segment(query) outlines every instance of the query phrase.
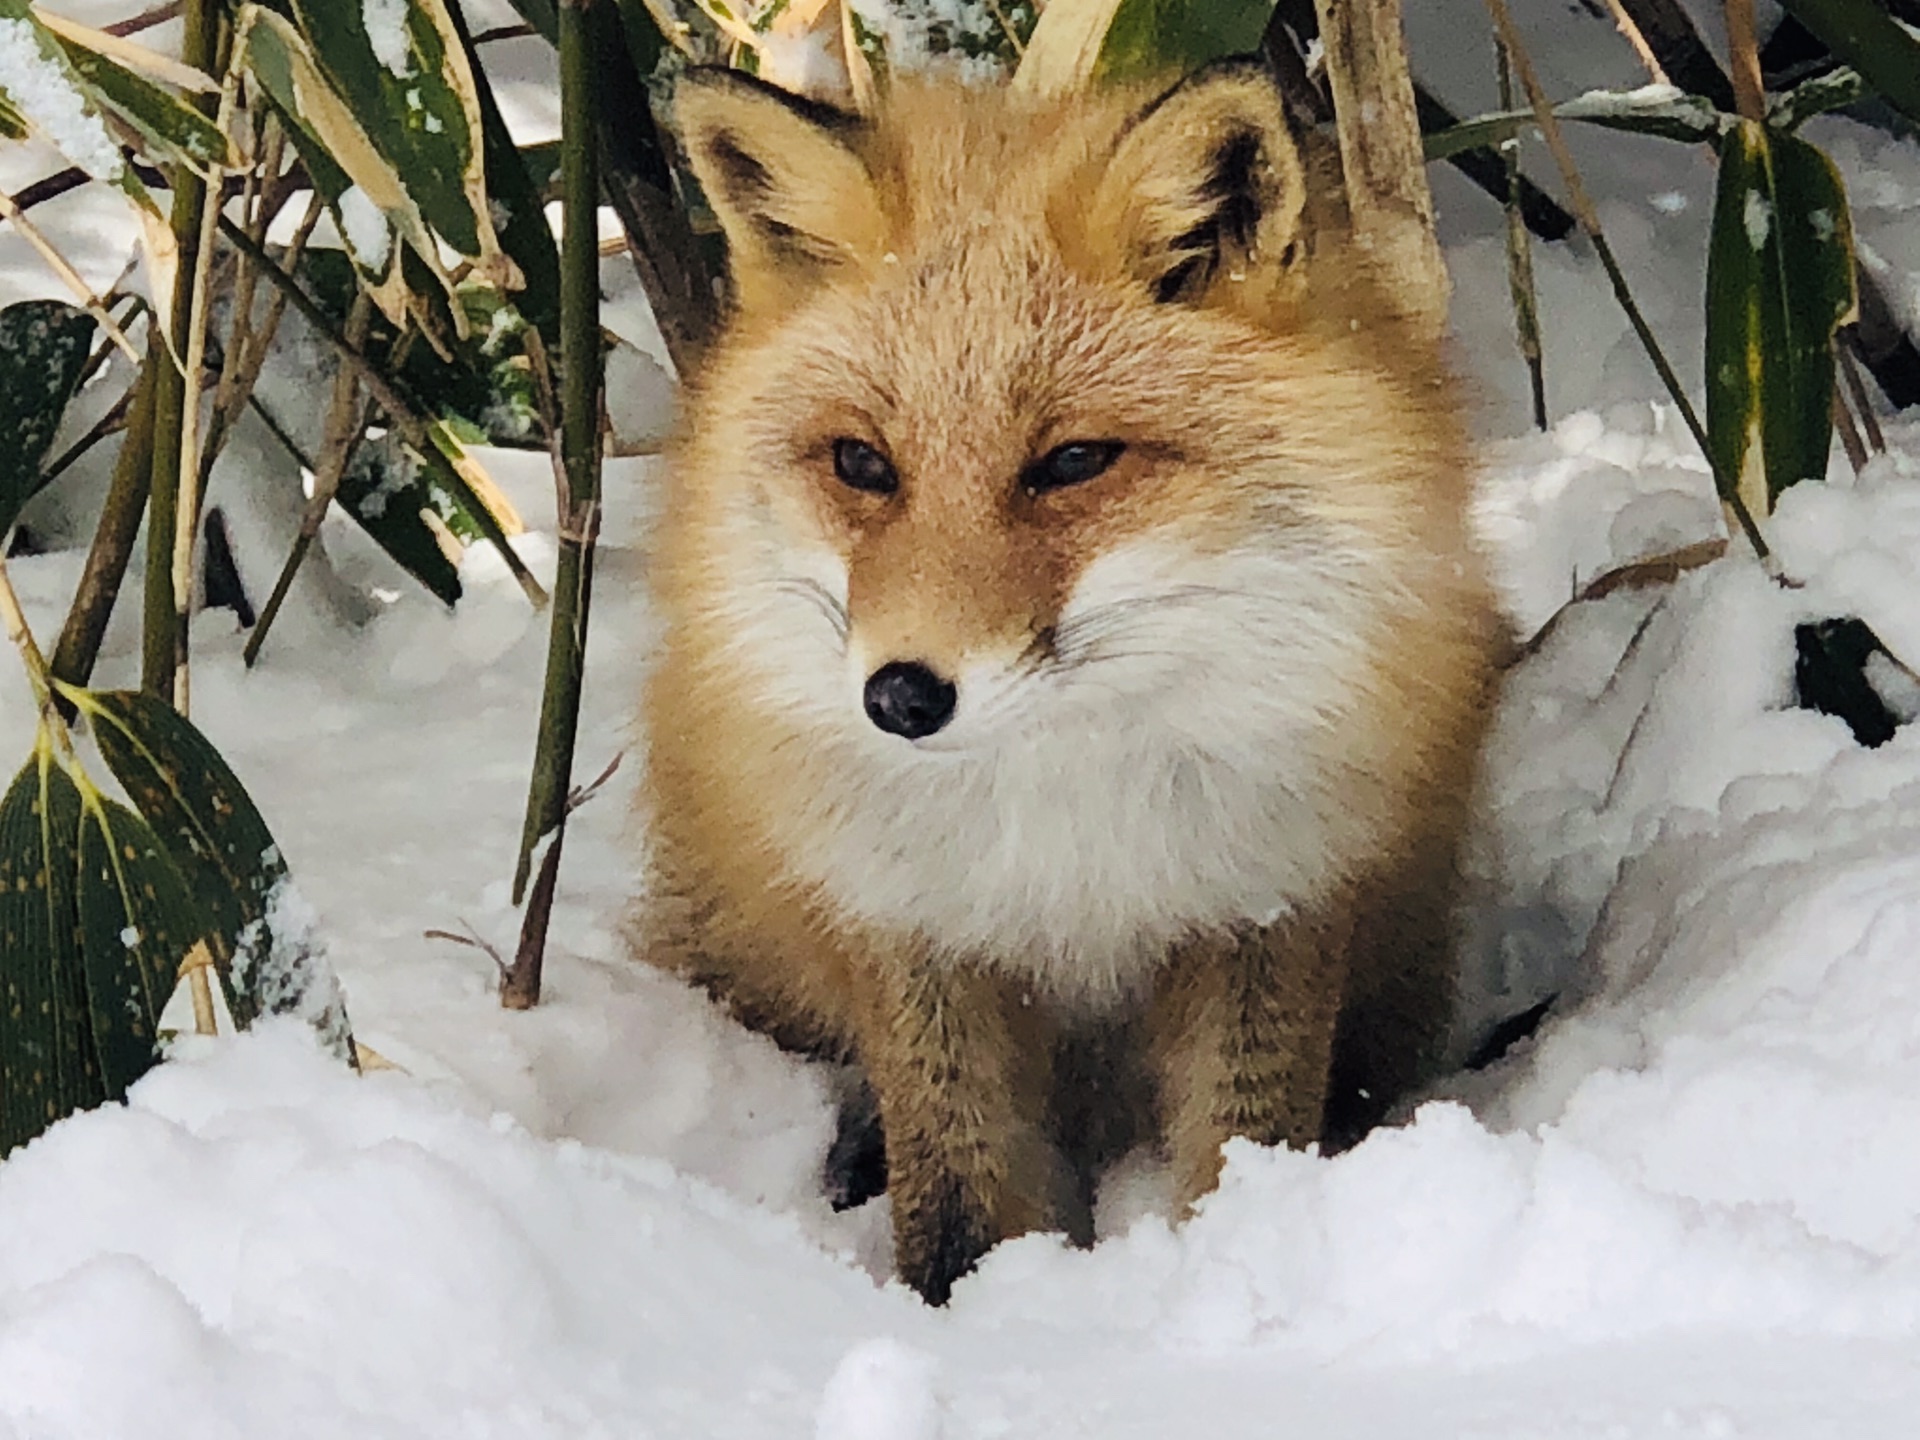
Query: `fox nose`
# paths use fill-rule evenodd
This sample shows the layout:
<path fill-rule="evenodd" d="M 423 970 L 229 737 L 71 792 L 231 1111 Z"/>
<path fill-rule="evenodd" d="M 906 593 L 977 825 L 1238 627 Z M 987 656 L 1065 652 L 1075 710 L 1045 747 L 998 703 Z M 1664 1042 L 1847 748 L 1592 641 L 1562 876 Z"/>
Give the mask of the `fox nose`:
<path fill-rule="evenodd" d="M 870 675 L 864 687 L 864 708 L 871 721 L 882 730 L 914 741 L 939 731 L 953 716 L 957 695 L 955 687 L 921 662 L 890 662 Z"/>

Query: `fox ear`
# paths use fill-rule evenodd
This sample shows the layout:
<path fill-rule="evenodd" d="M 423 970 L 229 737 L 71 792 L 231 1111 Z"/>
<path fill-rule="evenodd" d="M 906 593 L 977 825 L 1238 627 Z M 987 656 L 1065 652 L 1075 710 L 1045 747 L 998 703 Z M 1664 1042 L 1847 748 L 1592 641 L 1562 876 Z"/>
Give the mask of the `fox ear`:
<path fill-rule="evenodd" d="M 690 164 L 727 240 L 738 303 L 747 310 L 778 303 L 798 286 L 814 285 L 837 267 L 869 258 L 883 248 L 883 216 L 872 177 L 853 146 L 864 127 L 858 117 L 778 89 L 735 70 L 710 67 L 686 71 L 677 84 L 674 100 L 676 117 Z"/>
<path fill-rule="evenodd" d="M 1275 84 L 1259 63 L 1239 59 L 1203 68 L 1148 105 L 1124 130 L 1100 183 L 1094 214 L 1119 217 L 1113 239 L 1123 248 L 1119 261 L 1161 301 L 1203 302 L 1220 282 L 1279 281 L 1299 257 L 1305 194 L 1304 168 Z"/>

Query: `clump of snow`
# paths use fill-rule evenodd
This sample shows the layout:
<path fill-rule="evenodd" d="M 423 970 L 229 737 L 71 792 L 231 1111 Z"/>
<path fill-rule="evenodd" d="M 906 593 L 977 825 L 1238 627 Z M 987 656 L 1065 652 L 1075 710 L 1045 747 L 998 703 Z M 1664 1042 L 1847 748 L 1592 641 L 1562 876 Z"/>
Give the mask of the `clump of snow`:
<path fill-rule="evenodd" d="M 352 1037 L 343 993 L 318 931 L 316 914 L 288 877 L 283 876 L 265 897 L 262 915 L 239 934 L 232 968 L 235 985 L 253 994 L 263 1015 L 297 1017 L 312 1027 L 327 1050 L 344 1060 L 352 1057 Z M 264 860 L 265 865 L 277 864 L 276 856 Z"/>
<path fill-rule="evenodd" d="M 25 18 L 0 18 L 0 89 L 39 133 L 95 179 L 116 180 L 123 171 L 123 155 L 101 120 L 69 78 L 66 70 L 43 50 L 38 27 Z"/>
<path fill-rule="evenodd" d="M 360 186 L 354 184 L 342 192 L 337 203 L 342 237 L 360 264 L 372 273 L 384 272 L 391 252 L 392 232 L 386 216 Z"/>
<path fill-rule="evenodd" d="M 407 22 L 410 7 L 406 0 L 361 0 L 362 24 L 375 59 L 396 78 L 407 79 L 414 73 Z"/>

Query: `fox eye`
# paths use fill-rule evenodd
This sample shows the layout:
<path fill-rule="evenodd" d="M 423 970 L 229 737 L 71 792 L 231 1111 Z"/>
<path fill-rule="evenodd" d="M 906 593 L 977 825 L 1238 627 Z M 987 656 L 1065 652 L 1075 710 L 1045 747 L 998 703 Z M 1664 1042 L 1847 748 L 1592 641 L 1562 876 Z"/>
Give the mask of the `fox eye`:
<path fill-rule="evenodd" d="M 1093 479 L 1107 471 L 1125 450 L 1124 443 L 1117 441 L 1073 441 L 1058 446 L 1029 466 L 1022 474 L 1021 483 L 1031 493 L 1040 493 L 1079 484 Z"/>
<path fill-rule="evenodd" d="M 841 438 L 834 441 L 833 450 L 835 473 L 840 480 L 855 490 L 880 495 L 888 495 L 898 491 L 899 478 L 892 464 L 879 450 L 861 441 L 849 438 Z"/>

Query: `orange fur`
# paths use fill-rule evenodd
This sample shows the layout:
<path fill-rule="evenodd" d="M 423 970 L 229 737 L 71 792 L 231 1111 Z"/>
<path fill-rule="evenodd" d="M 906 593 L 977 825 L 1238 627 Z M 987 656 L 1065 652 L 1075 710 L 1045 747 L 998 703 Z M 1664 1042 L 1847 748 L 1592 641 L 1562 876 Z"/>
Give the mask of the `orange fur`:
<path fill-rule="evenodd" d="M 1247 67 L 1218 67 L 1161 95 L 1132 92 L 1047 102 L 899 82 L 876 123 L 832 116 L 736 77 L 695 73 L 677 100 L 689 154 L 732 248 L 736 306 L 724 338 L 691 384 L 651 577 L 667 632 L 646 700 L 650 882 L 637 919 L 641 955 L 692 979 L 784 1045 L 856 1063 L 878 1103 L 901 1274 L 934 1301 L 998 1238 L 1047 1225 L 1087 1237 L 1091 1169 L 1142 1137 L 1164 1144 L 1189 1203 L 1213 1184 L 1228 1135 L 1295 1144 L 1350 1138 L 1430 1072 L 1448 1016 L 1446 941 L 1454 852 L 1487 694 L 1490 609 L 1462 519 L 1469 463 L 1455 396 L 1430 348 L 1398 322 L 1340 236 L 1336 198 L 1309 182 L 1269 84 Z M 888 662 L 918 662 L 959 687 L 951 727 L 916 741 L 881 732 L 862 712 L 862 682 Z M 1085 482 L 1039 491 L 1022 480 L 1055 447 L 1081 440 L 1124 445 L 1110 469 Z M 850 438 L 888 458 L 899 489 L 871 494 L 836 479 L 836 442 Z"/>

